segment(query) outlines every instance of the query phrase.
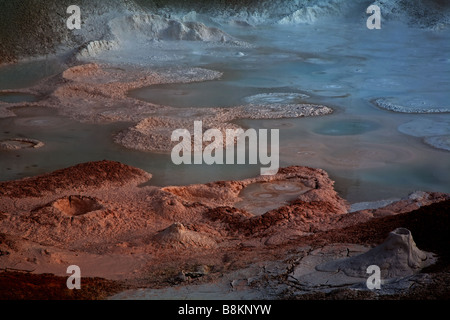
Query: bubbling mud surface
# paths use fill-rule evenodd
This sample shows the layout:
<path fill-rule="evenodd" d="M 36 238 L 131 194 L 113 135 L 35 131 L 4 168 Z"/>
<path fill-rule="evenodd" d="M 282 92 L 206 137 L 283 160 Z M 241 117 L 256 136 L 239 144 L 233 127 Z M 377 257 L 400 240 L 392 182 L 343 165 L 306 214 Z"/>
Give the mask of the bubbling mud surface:
<path fill-rule="evenodd" d="M 57 200 L 51 205 L 62 213 L 69 216 L 80 216 L 103 208 L 98 200 L 90 197 L 80 196 L 69 196 Z"/>
<path fill-rule="evenodd" d="M 240 192 L 239 197 L 243 199 L 236 203 L 234 207 L 245 210 L 255 215 L 261 215 L 269 211 L 289 204 L 289 202 L 294 200 L 300 195 L 311 189 L 300 182 L 284 181 L 275 181 L 268 183 L 257 183 L 251 184 L 246 187 Z"/>

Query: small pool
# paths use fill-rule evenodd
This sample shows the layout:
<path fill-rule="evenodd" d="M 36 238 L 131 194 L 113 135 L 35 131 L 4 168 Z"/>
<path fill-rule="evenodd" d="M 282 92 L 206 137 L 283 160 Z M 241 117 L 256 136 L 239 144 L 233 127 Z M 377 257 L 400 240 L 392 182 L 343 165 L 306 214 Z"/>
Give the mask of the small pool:
<path fill-rule="evenodd" d="M 311 189 L 300 182 L 296 181 L 272 181 L 274 182 L 255 183 L 251 184 L 243 189 L 238 196 L 243 199 L 235 204 L 235 208 L 243 209 L 255 215 L 262 215 L 267 212 L 289 204 L 289 202 L 295 200 L 300 195 Z"/>

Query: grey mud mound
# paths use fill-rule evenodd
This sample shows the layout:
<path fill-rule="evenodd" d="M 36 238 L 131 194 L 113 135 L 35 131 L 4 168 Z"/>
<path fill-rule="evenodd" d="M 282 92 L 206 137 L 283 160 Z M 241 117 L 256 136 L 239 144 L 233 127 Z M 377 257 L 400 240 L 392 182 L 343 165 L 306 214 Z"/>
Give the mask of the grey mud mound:
<path fill-rule="evenodd" d="M 292 275 L 292 279 L 307 291 L 312 288 L 327 288 L 331 289 L 344 286 L 366 288 L 366 281 L 371 274 L 367 272 L 368 267 L 374 265 L 379 267 L 381 272 L 381 283 L 394 290 L 407 285 L 412 278 L 422 269 L 436 262 L 436 259 L 432 253 L 425 252 L 418 249 L 409 230 L 404 228 L 398 228 L 391 232 L 385 242 L 374 248 L 362 253 L 365 249 L 361 246 L 348 246 L 344 249 L 336 250 L 336 248 L 325 248 L 311 254 L 298 265 Z M 345 253 L 348 257 L 336 259 L 337 252 L 342 257 Z"/>
<path fill-rule="evenodd" d="M 435 262 L 433 254 L 422 251 L 418 249 L 409 230 L 404 228 L 398 228 L 391 232 L 385 242 L 365 253 L 348 259 L 334 261 L 317 266 L 316 269 L 320 271 L 331 272 L 343 271 L 347 276 L 356 277 L 367 277 L 367 268 L 371 265 L 376 265 L 380 267 L 382 278 L 388 279 L 413 275 L 423 268 L 432 264 Z"/>

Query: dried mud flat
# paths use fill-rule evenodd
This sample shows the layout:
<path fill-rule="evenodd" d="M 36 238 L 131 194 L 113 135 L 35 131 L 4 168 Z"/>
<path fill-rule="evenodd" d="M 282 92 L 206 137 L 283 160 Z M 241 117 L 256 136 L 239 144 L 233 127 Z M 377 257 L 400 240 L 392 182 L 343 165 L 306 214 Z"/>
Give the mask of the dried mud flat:
<path fill-rule="evenodd" d="M 349 212 L 349 204 L 334 191 L 333 182 L 323 170 L 304 167 L 282 168 L 276 176 L 263 176 L 237 181 L 222 181 L 205 184 L 161 188 L 151 185 L 151 174 L 116 162 L 103 161 L 86 163 L 37 177 L 0 183 L 0 279 L 2 299 L 154 299 L 175 298 L 308 299 L 440 299 L 449 297 L 449 217 L 450 195 L 438 193 L 416 192 L 407 198 L 380 208 Z M 355 273 L 355 262 L 360 264 L 362 254 L 376 258 L 386 279 L 381 290 L 369 291 Z M 292 197 L 279 202 L 279 207 L 260 215 L 252 214 L 252 203 L 258 212 L 261 208 L 260 197 L 277 197 L 287 190 L 292 193 Z M 66 289 L 67 267 L 74 264 L 80 266 L 82 273 L 82 289 L 73 291 Z M 406 242 L 383 243 L 399 227 L 396 236 L 407 238 Z M 245 200 L 245 209 L 237 205 Z M 274 186 L 268 194 L 266 186 Z M 332 270 L 337 265 L 342 265 L 339 270 Z"/>

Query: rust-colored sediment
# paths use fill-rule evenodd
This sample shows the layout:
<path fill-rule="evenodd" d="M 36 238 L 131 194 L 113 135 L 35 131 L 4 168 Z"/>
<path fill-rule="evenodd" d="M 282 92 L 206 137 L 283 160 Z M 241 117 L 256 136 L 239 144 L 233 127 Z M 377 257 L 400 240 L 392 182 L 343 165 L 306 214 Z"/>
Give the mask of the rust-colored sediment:
<path fill-rule="evenodd" d="M 16 198 L 33 197 L 38 197 L 49 192 L 54 192 L 59 189 L 73 189 L 81 186 L 86 187 L 102 187 L 105 183 L 121 185 L 125 184 L 136 179 L 145 178 L 150 179 L 151 175 L 139 169 L 130 167 L 118 162 L 106 161 L 92 162 L 84 163 L 68 168 L 55 171 L 49 174 L 16 181 L 0 182 L 0 196 L 7 196 Z"/>
<path fill-rule="evenodd" d="M 0 273 L 1 288 L 12 288 L 1 292 L 1 298 L 40 299 L 43 295 L 40 290 L 45 289 L 49 299 L 101 299 L 126 287 L 159 288 L 174 285 L 180 272 L 194 272 L 198 266 L 205 266 L 210 271 L 198 281 L 215 281 L 227 273 L 266 261 L 284 261 L 299 247 L 309 246 L 316 248 L 335 243 L 348 243 L 374 245 L 381 243 L 390 231 L 398 227 L 409 228 L 419 248 L 439 255 L 438 263 L 428 268 L 434 279 L 444 279 L 448 273 L 449 217 L 450 196 L 442 193 L 421 193 L 378 209 L 369 209 L 348 213 L 348 203 L 337 194 L 333 187 L 334 183 L 323 170 L 304 167 L 281 168 L 276 176 L 262 176 L 236 181 L 222 181 L 205 184 L 161 188 L 141 183 L 150 180 L 151 175 L 141 170 L 115 162 L 101 161 L 82 164 L 37 177 L 0 183 L 0 270 L 9 271 Z M 244 188 L 255 183 L 269 183 L 274 181 L 302 183 L 308 190 L 289 203 L 258 216 L 235 207 Z M 66 270 L 70 264 L 80 265 L 87 285 L 85 291 L 76 293 L 65 290 Z M 343 297 L 351 299 L 354 293 L 326 296 L 322 293 L 311 296 L 322 299 Z M 442 290 L 435 287 L 436 296 L 442 295 Z M 417 297 L 422 293 L 410 291 Z M 423 295 L 429 289 L 421 288 Z"/>

